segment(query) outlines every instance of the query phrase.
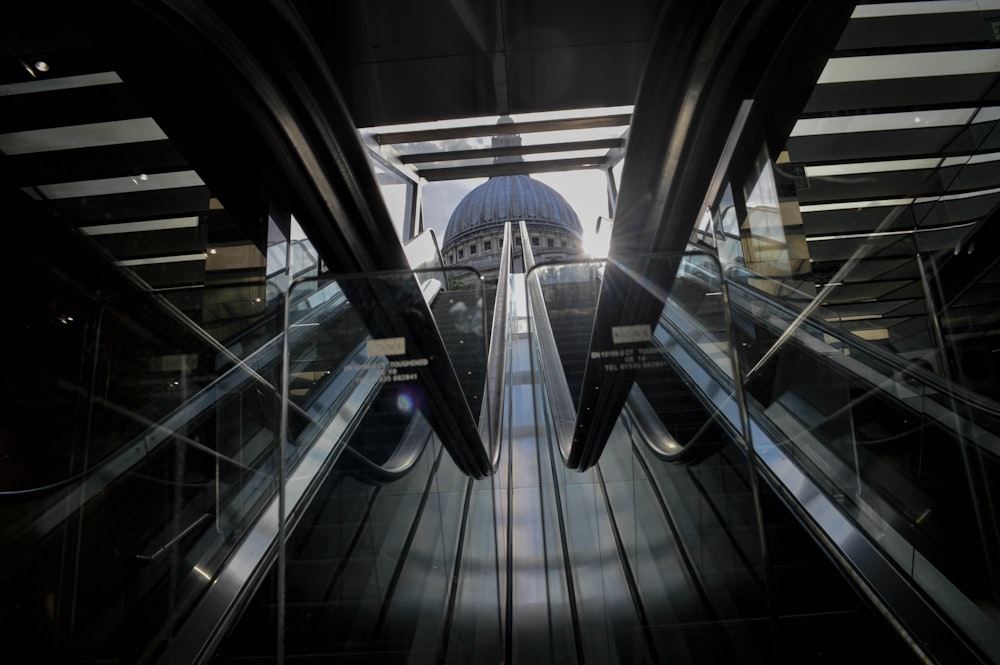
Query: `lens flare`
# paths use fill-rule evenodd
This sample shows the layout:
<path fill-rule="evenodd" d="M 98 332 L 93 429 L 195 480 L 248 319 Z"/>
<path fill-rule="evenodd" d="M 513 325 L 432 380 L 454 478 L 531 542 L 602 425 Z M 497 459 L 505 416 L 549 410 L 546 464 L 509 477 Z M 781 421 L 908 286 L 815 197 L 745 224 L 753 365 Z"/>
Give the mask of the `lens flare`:
<path fill-rule="evenodd" d="M 396 405 L 398 410 L 402 413 L 408 414 L 413 413 L 415 406 L 415 399 L 407 390 L 400 390 L 397 396 Z"/>

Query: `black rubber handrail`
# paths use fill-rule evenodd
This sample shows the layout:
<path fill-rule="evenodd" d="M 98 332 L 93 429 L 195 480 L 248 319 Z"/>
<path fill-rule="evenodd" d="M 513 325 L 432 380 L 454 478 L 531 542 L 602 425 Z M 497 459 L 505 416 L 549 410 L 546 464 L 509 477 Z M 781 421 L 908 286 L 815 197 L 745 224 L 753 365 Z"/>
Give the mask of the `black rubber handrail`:
<path fill-rule="evenodd" d="M 430 425 L 422 417 L 414 416 L 402 436 L 400 441 L 388 459 L 381 463 L 376 463 L 350 445 L 345 447 L 338 462 L 347 461 L 347 471 L 360 480 L 369 484 L 382 485 L 397 481 L 409 473 L 419 460 L 426 448 L 432 432 Z"/>
<path fill-rule="evenodd" d="M 754 446 L 737 445 L 738 450 L 758 458 L 758 472 L 861 592 L 882 615 L 890 617 L 894 627 L 928 663 L 927 651 L 957 657 L 956 662 L 979 662 L 974 639 L 957 631 L 951 619 L 941 612 L 940 598 L 933 598 L 915 584 L 912 578 L 892 563 L 879 542 L 861 529 L 854 520 L 832 499 L 803 465 L 783 452 L 780 443 L 787 436 L 756 406 L 750 404 Z M 703 381 L 693 382 L 699 393 L 714 387 L 733 395 L 733 381 L 706 357 L 703 366 L 707 371 Z M 718 414 L 724 430 L 733 435 L 732 441 L 740 442 L 739 415 L 735 400 L 718 405 Z M 700 347 L 664 317 L 664 322 L 675 331 L 675 337 L 686 351 L 697 354 Z M 943 587 L 936 590 L 942 598 L 949 598 L 953 591 Z M 903 624 L 894 612 L 898 610 L 903 610 Z M 985 637 L 987 642 L 996 643 L 992 633 Z M 945 658 L 937 662 L 951 662 Z"/>
<path fill-rule="evenodd" d="M 207 4 L 193 0 L 116 0 L 108 11 L 89 19 L 99 36 L 106 37 L 109 50 L 121 45 L 125 52 L 144 55 L 120 63 L 122 77 L 137 86 L 186 148 L 226 207 L 256 205 L 260 192 L 247 191 L 247 183 L 259 182 L 278 207 L 293 212 L 326 266 L 337 275 L 409 270 L 409 264 L 371 167 L 370 159 L 331 74 L 311 36 L 292 6 L 280 0 L 253 0 Z M 464 473 L 480 479 L 490 473 L 489 457 L 478 433 L 477 424 L 429 308 L 419 298 L 419 285 L 412 277 L 413 307 L 400 309 L 391 294 L 374 284 L 356 283 L 344 291 L 374 337 L 404 337 L 408 355 L 436 360 L 415 371 L 426 395 L 425 413 L 453 460 Z M 186 91 L 213 90 L 212 114 L 192 113 Z M 255 157 L 239 164 L 219 146 L 230 144 Z M 131 31 L 114 31 L 99 18 L 112 11 L 117 24 L 130 23 Z"/>
<path fill-rule="evenodd" d="M 625 404 L 624 411 L 633 427 L 633 437 L 644 444 L 659 460 L 674 464 L 694 464 L 700 461 L 727 442 L 722 440 L 711 441 L 695 436 L 687 443 L 680 443 L 663 423 L 638 385 L 634 385 Z M 715 419 L 709 419 L 705 425 L 713 424 Z"/>
<path fill-rule="evenodd" d="M 632 119 L 605 278 L 598 300 L 591 350 L 609 349 L 612 335 L 609 324 L 656 326 L 663 303 L 621 270 L 616 263 L 644 253 L 666 254 L 683 251 L 704 208 L 706 194 L 713 187 L 722 167 L 750 141 L 759 152 L 762 135 L 774 122 L 785 121 L 790 109 L 766 108 L 776 101 L 757 88 L 779 79 L 789 81 L 819 75 L 819 56 L 827 53 L 850 16 L 851 6 L 812 0 L 804 3 L 781 0 L 726 0 L 716 3 L 667 3 L 654 32 Z M 635 370 L 609 372 L 588 354 L 568 465 L 582 471 L 598 461 L 631 389 Z M 729 130 L 736 126 L 746 100 L 761 98 L 747 127 L 731 143 Z M 645 275 L 669 293 L 675 275 L 664 272 Z"/>

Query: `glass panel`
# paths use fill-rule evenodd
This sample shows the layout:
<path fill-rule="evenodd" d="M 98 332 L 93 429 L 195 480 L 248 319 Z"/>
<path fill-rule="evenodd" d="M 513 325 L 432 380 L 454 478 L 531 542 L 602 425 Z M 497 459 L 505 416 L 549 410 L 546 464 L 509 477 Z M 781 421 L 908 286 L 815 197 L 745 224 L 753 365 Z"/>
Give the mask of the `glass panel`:
<path fill-rule="evenodd" d="M 818 358 L 768 357 L 748 381 L 749 422 L 741 414 L 742 396 L 733 385 L 734 366 L 754 367 L 760 352 L 750 336 L 756 324 L 761 335 L 775 314 L 758 306 L 770 296 L 748 303 L 746 294 L 727 287 L 717 260 L 711 255 L 690 253 L 603 263 L 539 266 L 526 279 L 537 280 L 573 398 L 592 386 L 580 384 L 585 364 L 599 363 L 604 375 L 595 388 L 604 391 L 624 375 L 633 386 L 597 465 L 582 473 L 561 472 L 556 482 L 566 495 L 562 508 L 570 553 L 602 551 L 602 560 L 624 555 L 621 580 L 616 568 L 604 568 L 603 591 L 582 614 L 607 630 L 581 636 L 587 651 L 606 650 L 621 661 L 638 661 L 640 648 L 662 660 L 693 658 L 717 661 L 765 662 L 802 645 L 829 639 L 829 617 L 838 615 L 848 633 L 870 635 L 887 653 L 896 651 L 895 639 L 873 626 L 861 604 L 775 496 L 755 489 L 757 459 L 743 432 L 786 432 L 779 445 L 796 447 L 797 457 L 815 456 L 839 471 L 837 492 L 857 491 L 869 468 L 858 459 L 849 405 L 854 398 L 849 381 Z M 621 294 L 629 281 L 638 284 L 659 303 L 651 322 L 636 323 L 637 297 L 624 312 L 622 327 L 594 317 L 600 288 Z M 547 379 L 541 335 L 534 336 L 534 374 L 544 380 L 536 386 L 536 411 L 549 439 L 550 456 L 556 454 L 553 382 Z M 595 584 L 585 564 L 572 566 L 579 599 Z M 772 362 L 779 368 L 763 380 L 761 371 Z M 801 387 L 804 398 L 792 399 L 791 385 Z M 805 584 L 818 592 L 804 597 L 798 592 Z M 739 341 L 739 357 L 733 357 L 732 335 Z M 626 279 L 609 280 L 612 268 Z M 644 620 L 656 630 L 641 631 Z M 641 608 L 631 619 L 629 607 Z M 790 321 L 774 322 L 776 330 Z M 616 614 L 603 614 L 613 604 Z M 826 617 L 819 622 L 801 617 Z"/>
<path fill-rule="evenodd" d="M 404 248 L 411 268 L 422 273 L 438 268 L 444 265 L 436 232 L 432 229 L 428 229 L 406 243 Z M 441 282 L 445 281 L 441 276 Z"/>
<path fill-rule="evenodd" d="M 386 206 L 393 221 L 397 235 L 402 240 L 408 239 L 410 231 L 412 201 L 416 188 L 413 182 L 381 163 L 381 162 L 370 153 L 374 173 Z"/>
<path fill-rule="evenodd" d="M 361 651 L 399 656 L 437 653 L 447 644 L 459 653 L 499 653 L 496 567 L 484 564 L 496 556 L 491 482 L 469 480 L 452 461 L 426 418 L 431 398 L 424 377 L 434 363 L 453 366 L 476 418 L 483 398 L 486 341 L 482 286 L 477 274 L 461 269 L 448 269 L 443 283 L 436 279 L 443 271 L 382 273 L 303 280 L 293 286 L 289 336 L 289 423 L 286 496 L 288 537 L 284 568 L 274 569 L 226 645 L 223 657 L 272 657 L 282 643 L 285 657 L 322 652 L 341 656 Z M 417 329 L 402 329 L 387 316 L 423 311 L 425 301 L 448 350 L 446 356 L 424 356 Z M 283 641 L 277 641 L 279 626 L 275 606 L 283 607 Z M 278 575 L 284 575 L 284 597 L 279 596 Z M 449 407 L 460 409 L 460 396 Z"/>
<path fill-rule="evenodd" d="M 794 196 L 794 184 L 777 166 L 772 166 L 765 154 L 760 154 L 756 160 L 755 173 L 745 185 L 746 216 L 741 231 L 744 264 L 750 271 L 772 278 L 758 288 L 769 288 L 776 283 L 786 284 L 793 289 L 807 293 L 814 293 L 814 281 L 797 201 Z"/>
<path fill-rule="evenodd" d="M 210 326 L 225 345 L 207 335 L 197 322 L 217 322 L 220 304 L 232 301 L 232 288 L 173 291 L 168 298 L 152 295 L 112 298 L 101 307 L 86 308 L 64 288 L 63 296 L 29 310 L 28 325 L 18 329 L 13 391 L 5 391 L 5 453 L 16 458 L 19 474 L 4 479 L 2 530 L 4 620 L 8 651 L 69 660 L 96 658 L 129 662 L 169 637 L 212 581 L 276 488 L 276 441 L 280 419 L 281 307 L 245 309 L 239 325 Z"/>
<path fill-rule="evenodd" d="M 865 336 L 867 321 L 852 321 L 850 330 L 837 329 L 835 317 L 819 308 L 807 319 L 794 307 L 761 290 L 736 270 L 729 272 L 729 298 L 743 364 L 749 411 L 771 442 L 804 468 L 904 572 L 927 587 L 937 588 L 941 602 L 976 627 L 985 620 L 973 604 L 988 606 L 984 583 L 991 575 L 980 524 L 989 519 L 976 507 L 979 482 L 988 487 L 997 480 L 998 425 L 1000 412 L 995 403 L 938 376 L 935 365 L 918 354 L 913 361 L 892 353 Z"/>
<path fill-rule="evenodd" d="M 675 255 L 615 261 L 614 267 L 624 279 L 609 287 L 605 262 L 537 266 L 526 277 L 537 281 L 571 396 L 578 402 L 587 365 L 598 364 L 604 377 L 597 389 L 607 389 L 614 377 L 628 376 L 633 387 L 597 466 L 579 474 L 563 470 L 557 476 L 557 490 L 564 492 L 562 507 L 571 558 L 582 552 L 610 561 L 622 553 L 622 567 L 605 565 L 602 587 L 587 564 L 574 559 L 573 571 L 581 623 L 605 626 L 599 631 L 586 631 L 580 636 L 586 653 L 606 651 L 620 662 L 639 662 L 643 653 L 654 653 L 660 661 L 711 657 L 715 660 L 750 660 L 770 654 L 767 638 L 768 606 L 762 555 L 757 537 L 760 517 L 752 499 L 731 489 L 742 484 L 749 491 L 748 467 L 737 443 L 740 417 L 728 383 L 732 372 L 731 348 L 717 260 L 707 255 Z M 657 305 L 650 322 L 621 324 L 594 318 L 601 288 L 617 290 L 627 282 L 638 283 Z M 538 347 L 544 342 L 536 335 L 533 344 L 536 400 L 550 455 L 559 455 L 548 392 L 558 388 L 549 379 Z M 597 335 L 598 326 L 610 329 L 607 335 Z M 730 535 L 725 544 L 716 536 L 724 532 Z M 588 599 L 596 584 L 600 595 Z"/>
<path fill-rule="evenodd" d="M 984 653 L 999 654 L 996 601 L 1000 587 L 1000 523 L 991 507 L 997 481 L 998 419 L 997 278 L 995 252 L 982 250 L 997 244 L 996 215 L 1000 177 L 994 158 L 998 142 L 997 109 L 982 91 L 994 78 L 983 73 L 994 54 L 982 48 L 983 23 L 991 18 L 984 8 L 960 3 L 892 3 L 860 6 L 828 63 L 774 165 L 780 190 L 781 171 L 792 177 L 782 193 L 798 203 L 799 216 L 782 221 L 787 226 L 802 223 L 817 296 L 805 303 L 763 296 L 754 281 L 732 274 L 734 321 L 752 314 L 773 336 L 748 387 L 755 407 L 770 411 L 772 402 L 799 392 L 823 403 L 825 395 L 805 377 L 785 373 L 782 367 L 818 367 L 847 388 L 848 400 L 837 412 L 851 438 L 825 431 L 825 418 L 801 436 L 785 430 L 774 435 L 804 465 L 904 574 L 910 576 Z M 921 22 L 939 27 L 932 39 L 917 36 L 912 27 Z M 794 380 L 775 384 L 767 375 Z"/>

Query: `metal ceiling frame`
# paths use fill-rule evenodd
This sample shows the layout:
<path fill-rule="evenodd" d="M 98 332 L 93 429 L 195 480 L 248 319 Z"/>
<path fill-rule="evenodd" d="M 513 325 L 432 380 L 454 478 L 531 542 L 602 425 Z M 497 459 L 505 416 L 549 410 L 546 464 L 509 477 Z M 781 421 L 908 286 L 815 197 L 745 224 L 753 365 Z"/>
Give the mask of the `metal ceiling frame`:
<path fill-rule="evenodd" d="M 372 150 L 416 179 L 439 181 L 586 169 L 608 169 L 623 156 L 632 113 L 598 113 L 590 116 L 540 120 L 463 124 L 448 127 L 374 128 L 362 129 L 361 133 Z M 498 145 L 493 139 L 552 132 L 569 132 L 603 128 L 622 128 L 618 136 L 608 138 L 553 140 L 538 144 L 521 145 L 504 142 Z M 463 141 L 480 139 L 483 147 L 468 147 L 464 144 L 454 149 L 442 148 L 442 143 Z M 560 154 L 557 158 L 526 160 L 526 156 Z M 417 150 L 400 150 L 401 145 L 427 143 Z M 587 153 L 586 156 L 566 156 L 566 153 Z"/>

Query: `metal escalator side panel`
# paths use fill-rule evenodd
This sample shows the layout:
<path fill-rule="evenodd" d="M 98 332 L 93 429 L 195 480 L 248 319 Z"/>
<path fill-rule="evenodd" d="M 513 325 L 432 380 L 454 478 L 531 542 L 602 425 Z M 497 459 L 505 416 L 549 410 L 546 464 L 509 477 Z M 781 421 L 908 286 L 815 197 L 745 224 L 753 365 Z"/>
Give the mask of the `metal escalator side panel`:
<path fill-rule="evenodd" d="M 544 381 L 555 432 L 555 437 L 564 462 L 568 461 L 571 450 L 572 429 L 576 416 L 573 400 L 552 331 L 551 325 L 541 288 L 527 229 L 526 223 L 521 221 L 519 230 L 526 274 L 525 281 L 528 292 L 528 303 L 531 314 L 530 321 L 536 332 L 535 338 L 538 349 L 540 368 Z"/>
<path fill-rule="evenodd" d="M 204 170 L 227 205 L 256 206 L 262 189 L 294 214 L 326 266 L 339 274 L 409 269 L 409 263 L 373 173 L 368 156 L 337 87 L 306 27 L 289 4 L 268 0 L 211 6 L 168 2 L 142 3 L 125 1 L 114 3 L 122 21 L 132 21 L 133 31 L 111 31 L 95 17 L 95 30 L 126 51 L 149 55 L 123 64 L 124 74 L 135 79 Z M 489 459 L 452 365 L 445 359 L 419 373 L 428 393 L 429 417 L 458 464 L 468 474 L 479 478 L 489 473 Z M 413 279 L 414 306 L 404 312 L 369 288 L 349 296 L 355 306 L 364 301 L 363 313 L 373 334 L 384 337 L 405 337 L 426 357 L 447 358 L 445 346 Z M 192 114 L 190 106 L 177 102 L 211 88 L 214 94 L 211 113 Z"/>
<path fill-rule="evenodd" d="M 658 316 L 656 301 L 619 273 L 614 263 L 645 253 L 684 251 L 721 161 L 741 146 L 729 143 L 728 131 L 738 120 L 742 101 L 757 97 L 757 86 L 774 77 L 812 77 L 815 58 L 834 42 L 837 27 L 847 20 L 849 7 L 822 7 L 822 3 L 724 2 L 716 4 L 670 5 L 661 16 L 653 41 L 633 117 L 609 254 L 609 266 L 599 303 L 594 334 L 595 350 L 611 341 L 607 325 L 654 325 Z M 632 386 L 627 372 L 608 377 L 599 363 L 587 366 L 569 463 L 572 467 L 583 470 L 597 461 Z M 789 35 L 812 34 L 814 38 L 809 54 L 787 55 L 790 45 Z M 779 119 L 768 117 L 768 108 L 755 113 L 748 129 L 740 135 L 754 135 Z M 792 61 L 804 62 L 810 65 L 794 72 L 787 68 Z M 661 286 L 669 291 L 672 276 L 663 274 Z M 682 80 L 671 74 L 677 71 L 688 72 Z"/>
<path fill-rule="evenodd" d="M 490 457 L 490 467 L 492 472 L 496 471 L 499 464 L 501 447 L 500 434 L 503 407 L 509 339 L 510 273 L 513 239 L 510 222 L 506 222 L 504 227 L 497 286 L 489 338 L 486 371 L 486 383 L 479 425 L 481 438 L 486 444 Z"/>

